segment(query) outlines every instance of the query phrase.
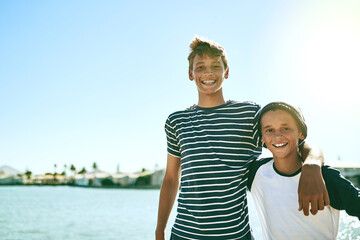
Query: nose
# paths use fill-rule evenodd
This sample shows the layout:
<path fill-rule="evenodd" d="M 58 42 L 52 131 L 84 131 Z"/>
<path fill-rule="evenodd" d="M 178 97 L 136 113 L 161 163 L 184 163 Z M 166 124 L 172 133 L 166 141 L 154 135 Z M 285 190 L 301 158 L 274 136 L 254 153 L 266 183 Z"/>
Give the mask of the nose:
<path fill-rule="evenodd" d="M 281 131 L 277 130 L 274 132 L 274 136 L 277 137 L 281 137 L 283 135 Z"/>
<path fill-rule="evenodd" d="M 214 71 L 210 68 L 206 68 L 204 72 L 206 74 L 210 74 Z"/>

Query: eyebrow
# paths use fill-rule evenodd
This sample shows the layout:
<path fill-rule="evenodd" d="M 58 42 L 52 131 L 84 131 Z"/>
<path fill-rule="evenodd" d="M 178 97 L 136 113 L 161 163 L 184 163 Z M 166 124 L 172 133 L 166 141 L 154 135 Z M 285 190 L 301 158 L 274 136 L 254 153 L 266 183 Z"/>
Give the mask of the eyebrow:
<path fill-rule="evenodd" d="M 269 128 L 273 126 L 271 125 L 266 125 L 261 127 L 263 128 L 261 129 Z M 288 123 L 285 123 L 281 124 L 281 126 L 289 126 L 289 124 Z"/>
<path fill-rule="evenodd" d="M 213 61 L 210 63 L 215 64 L 221 64 L 221 63 L 220 59 L 219 61 L 215 60 L 217 61 Z M 205 62 L 203 61 L 201 62 L 196 63 L 196 65 L 202 64 Z"/>

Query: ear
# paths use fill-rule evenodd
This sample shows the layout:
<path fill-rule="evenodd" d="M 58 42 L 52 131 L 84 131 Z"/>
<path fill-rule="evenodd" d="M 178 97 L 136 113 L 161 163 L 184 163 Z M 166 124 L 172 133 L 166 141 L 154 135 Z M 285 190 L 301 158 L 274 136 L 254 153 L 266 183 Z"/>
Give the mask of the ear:
<path fill-rule="evenodd" d="M 261 140 L 263 147 L 267 148 L 267 147 L 263 138 L 262 136 Z"/>
<path fill-rule="evenodd" d="M 299 132 L 299 138 L 300 140 L 304 140 L 305 138 L 302 132 Z"/>
<path fill-rule="evenodd" d="M 228 79 L 229 75 L 229 68 L 228 66 L 225 72 L 224 78 L 227 79 Z"/>
<path fill-rule="evenodd" d="M 192 82 L 194 79 L 194 78 L 192 70 L 189 68 L 188 72 L 189 76 L 189 78 Z"/>

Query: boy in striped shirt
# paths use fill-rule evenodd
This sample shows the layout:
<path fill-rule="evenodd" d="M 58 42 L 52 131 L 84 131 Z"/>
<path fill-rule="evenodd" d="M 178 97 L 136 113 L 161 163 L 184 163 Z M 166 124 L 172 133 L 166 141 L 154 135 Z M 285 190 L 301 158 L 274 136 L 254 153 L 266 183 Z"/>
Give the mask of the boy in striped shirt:
<path fill-rule="evenodd" d="M 247 207 L 246 188 L 249 164 L 261 154 L 261 147 L 257 127 L 260 105 L 250 102 L 225 101 L 222 88 L 223 81 L 229 77 L 229 69 L 224 48 L 211 41 L 195 38 L 190 45 L 191 51 L 188 58 L 189 62 L 189 79 L 195 82 L 198 92 L 198 103 L 194 108 L 175 112 L 169 115 L 165 125 L 168 151 L 166 173 L 161 187 L 156 235 L 157 240 L 165 239 L 165 228 L 179 188 L 177 214 L 170 239 L 252 239 Z M 303 166 L 303 182 L 310 179 L 311 185 L 300 186 L 299 194 L 301 199 L 300 207 L 308 215 L 308 204 L 312 201 L 312 210 L 315 214 L 318 208 L 315 202 L 320 202 L 328 204 L 327 192 L 321 176 L 320 169 L 321 161 L 317 160 L 317 164 Z M 303 193 L 306 189 L 317 193 L 313 194 Z M 318 207 L 323 210 L 323 203 Z"/>

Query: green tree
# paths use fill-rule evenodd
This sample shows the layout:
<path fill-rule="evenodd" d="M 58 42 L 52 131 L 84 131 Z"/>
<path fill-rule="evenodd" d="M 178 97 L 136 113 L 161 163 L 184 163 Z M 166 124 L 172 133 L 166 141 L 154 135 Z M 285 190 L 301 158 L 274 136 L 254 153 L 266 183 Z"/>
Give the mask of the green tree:
<path fill-rule="evenodd" d="M 61 174 L 61 175 L 66 176 L 67 166 L 68 165 L 64 164 L 64 170 Z"/>
<path fill-rule="evenodd" d="M 25 174 L 27 177 L 27 179 L 31 179 L 32 172 L 28 170 L 26 170 Z"/>
<path fill-rule="evenodd" d="M 150 185 L 151 181 L 151 176 L 149 175 L 143 175 L 145 176 L 141 176 L 136 179 L 135 186 L 146 186 Z"/>
<path fill-rule="evenodd" d="M 76 172 L 76 168 L 72 163 L 70 166 L 70 171 L 73 172 L 73 176 L 71 178 L 70 184 L 75 184 L 75 178 Z"/>
<path fill-rule="evenodd" d="M 74 173 L 74 177 L 76 173 L 76 167 L 72 164 L 71 163 L 70 170 Z"/>
<path fill-rule="evenodd" d="M 92 167 L 93 167 L 94 172 L 96 172 L 98 170 L 98 166 L 97 166 L 96 162 L 94 162 Z"/>
<path fill-rule="evenodd" d="M 101 180 L 102 187 L 103 186 L 113 186 L 114 184 L 112 180 L 108 178 Z"/>
<path fill-rule="evenodd" d="M 72 173 L 73 171 L 73 175 L 71 179 L 72 179 L 71 182 L 71 184 L 75 184 L 75 179 L 76 171 L 76 167 L 72 164 L 71 163 L 70 170 Z"/>
<path fill-rule="evenodd" d="M 80 174 L 83 174 L 87 172 L 84 166 L 81 171 L 77 172 Z"/>

